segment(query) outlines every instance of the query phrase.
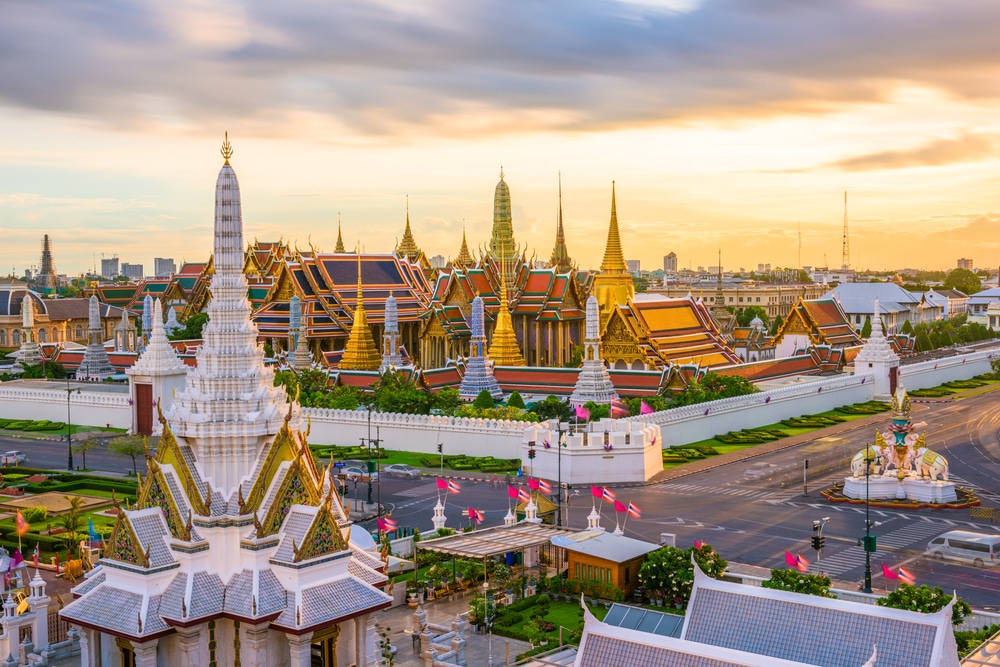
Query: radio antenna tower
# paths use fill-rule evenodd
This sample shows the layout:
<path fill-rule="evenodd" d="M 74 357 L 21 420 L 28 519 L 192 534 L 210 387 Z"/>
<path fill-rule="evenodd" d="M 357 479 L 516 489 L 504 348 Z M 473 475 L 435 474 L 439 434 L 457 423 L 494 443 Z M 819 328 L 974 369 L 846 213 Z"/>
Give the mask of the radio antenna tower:
<path fill-rule="evenodd" d="M 843 235 L 842 258 L 842 270 L 847 271 L 850 266 L 850 258 L 849 235 L 848 224 L 847 201 L 847 192 L 845 189 L 844 194 L 844 216 Z"/>

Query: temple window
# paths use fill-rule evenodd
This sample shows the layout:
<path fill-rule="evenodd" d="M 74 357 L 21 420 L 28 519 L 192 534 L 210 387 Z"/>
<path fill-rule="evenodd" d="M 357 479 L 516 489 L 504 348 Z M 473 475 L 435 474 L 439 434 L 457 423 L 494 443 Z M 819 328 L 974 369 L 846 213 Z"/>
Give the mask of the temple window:
<path fill-rule="evenodd" d="M 16 329 L 12 331 L 12 344 L 16 345 L 20 345 L 21 341 L 20 331 Z"/>

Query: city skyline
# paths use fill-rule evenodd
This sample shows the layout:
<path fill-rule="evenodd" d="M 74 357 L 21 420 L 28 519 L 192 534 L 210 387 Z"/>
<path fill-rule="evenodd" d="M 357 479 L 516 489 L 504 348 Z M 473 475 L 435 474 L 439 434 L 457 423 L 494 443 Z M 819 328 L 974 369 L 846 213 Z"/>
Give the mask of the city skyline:
<path fill-rule="evenodd" d="M 492 222 L 493 191 L 502 165 L 511 191 L 515 237 L 539 259 L 547 259 L 554 241 L 560 169 L 567 242 L 571 256 L 583 269 L 598 267 L 606 236 L 614 179 L 625 256 L 655 268 L 673 250 L 680 268 L 714 265 L 721 247 L 724 267 L 797 266 L 802 223 L 802 265 L 839 267 L 844 190 L 848 191 L 852 267 L 953 269 L 957 259 L 971 254 L 978 268 L 1000 265 L 1000 242 L 990 239 L 997 222 L 997 47 L 993 34 L 1000 7 L 969 2 L 917 7 L 891 2 L 843 2 L 821 7 L 674 0 L 655 2 L 557 2 L 530 8 L 502 3 L 434 3 L 414 8 L 376 2 L 289 9 L 248 2 L 213 8 L 194 2 L 126 11 L 103 5 L 8 7 L 0 35 L 9 55 L 0 69 L 0 273 L 38 264 L 42 234 L 49 233 L 59 271 L 73 276 L 91 267 L 102 252 L 151 268 L 154 255 L 202 262 L 212 226 L 212 191 L 204 185 L 216 171 L 221 134 L 228 129 L 236 151 L 248 237 L 334 249 L 339 212 L 347 246 L 361 241 L 366 252 L 389 252 L 403 233 L 407 194 L 414 237 L 426 255 L 456 256 L 464 219 L 471 248 L 485 245 Z"/>

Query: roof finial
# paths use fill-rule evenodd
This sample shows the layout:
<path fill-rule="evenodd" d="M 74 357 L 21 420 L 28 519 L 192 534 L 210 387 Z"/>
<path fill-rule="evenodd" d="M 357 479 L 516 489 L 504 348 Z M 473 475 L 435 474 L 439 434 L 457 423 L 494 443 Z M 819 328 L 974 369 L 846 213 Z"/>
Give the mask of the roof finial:
<path fill-rule="evenodd" d="M 501 164 L 500 171 L 500 180 L 503 180 L 504 178 L 504 174 L 503 167 Z"/>
<path fill-rule="evenodd" d="M 225 160 L 225 164 L 229 166 L 229 160 L 233 153 L 234 152 L 231 144 L 228 139 L 228 130 L 225 133 L 225 138 L 220 151 Z"/>
<path fill-rule="evenodd" d="M 363 302 L 362 278 L 361 269 L 361 249 L 360 238 L 358 242 L 357 260 L 358 264 L 357 279 L 358 301 L 359 307 Z"/>

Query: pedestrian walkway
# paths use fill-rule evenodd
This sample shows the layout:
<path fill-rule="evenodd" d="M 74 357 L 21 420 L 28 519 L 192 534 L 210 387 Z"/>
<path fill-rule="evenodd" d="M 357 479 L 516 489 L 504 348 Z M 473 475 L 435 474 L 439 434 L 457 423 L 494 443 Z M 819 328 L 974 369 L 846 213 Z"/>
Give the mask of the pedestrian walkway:
<path fill-rule="evenodd" d="M 774 496 L 775 492 L 757 489 L 733 487 L 696 485 L 680 483 L 668 483 L 651 488 L 650 492 L 661 493 L 672 493 L 682 495 L 722 494 L 755 499 L 768 498 Z"/>
<path fill-rule="evenodd" d="M 915 521 L 897 529 L 876 537 L 877 550 L 872 555 L 873 568 L 878 568 L 876 564 L 886 560 L 896 561 L 894 553 L 901 549 L 913 547 L 923 551 L 928 541 L 934 536 L 948 529 L 948 525 L 937 522 Z M 828 576 L 839 576 L 865 565 L 865 551 L 860 547 L 848 547 L 840 551 L 824 557 L 811 564 L 809 571 L 814 574 L 822 571 Z"/>

